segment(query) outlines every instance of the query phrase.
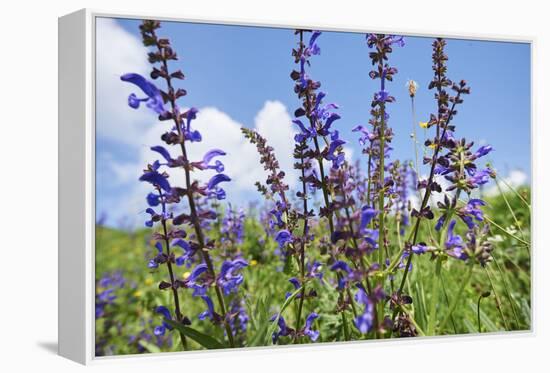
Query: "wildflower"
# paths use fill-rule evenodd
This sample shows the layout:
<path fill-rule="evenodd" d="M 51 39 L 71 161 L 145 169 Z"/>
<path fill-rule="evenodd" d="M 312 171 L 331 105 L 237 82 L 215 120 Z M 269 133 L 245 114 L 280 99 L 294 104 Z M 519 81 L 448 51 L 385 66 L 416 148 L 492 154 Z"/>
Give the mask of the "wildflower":
<path fill-rule="evenodd" d="M 288 230 L 280 230 L 275 237 L 275 239 L 279 245 L 279 248 L 283 248 L 286 244 L 292 241 L 292 236 Z"/>
<path fill-rule="evenodd" d="M 459 216 L 464 222 L 468 226 L 469 230 L 475 227 L 474 219 L 480 222 L 484 221 L 483 220 L 483 211 L 478 207 L 485 206 L 485 202 L 480 199 L 470 199 L 466 205 L 457 212 Z"/>
<path fill-rule="evenodd" d="M 207 317 L 214 321 L 218 322 L 220 318 L 220 317 L 214 310 L 214 306 L 211 298 L 207 295 L 200 296 L 206 304 L 207 306 L 207 310 L 202 312 L 198 316 L 199 320 L 203 320 Z"/>
<path fill-rule="evenodd" d="M 133 73 L 121 75 L 120 80 L 131 83 L 139 87 L 147 97 L 143 98 L 138 98 L 133 92 L 128 98 L 128 105 L 135 109 L 139 108 L 141 102 L 145 102 L 147 107 L 151 109 L 159 115 L 165 113 L 162 96 L 159 89 L 152 83 L 139 74 Z"/>
<path fill-rule="evenodd" d="M 288 327 L 284 318 L 281 314 L 278 317 L 277 324 L 279 328 L 279 330 L 273 333 L 272 338 L 273 343 L 275 343 L 278 341 L 279 337 L 286 336 L 293 334 L 294 334 L 294 329 Z M 270 321 L 274 322 L 276 318 L 277 320 L 277 315 L 275 315 L 271 317 Z"/>
<path fill-rule="evenodd" d="M 364 306 L 363 312 L 355 318 L 354 322 L 357 329 L 363 334 L 368 333 L 372 328 L 374 324 L 374 320 L 375 304 L 371 298 L 362 287 L 359 287 L 357 292 L 355 296 L 356 301 Z"/>
<path fill-rule="evenodd" d="M 364 231 L 366 227 L 378 213 L 379 211 L 366 205 L 364 205 L 361 210 L 361 217 L 360 232 Z"/>
<path fill-rule="evenodd" d="M 165 333 L 167 329 L 172 331 L 173 327 L 164 321 L 163 321 L 161 325 L 156 326 L 154 329 L 154 335 L 159 336 L 163 336 Z M 163 316 L 165 320 L 172 320 L 172 317 L 169 310 L 164 306 L 159 306 L 155 309 L 155 313 L 159 314 Z"/>
<path fill-rule="evenodd" d="M 313 312 L 307 316 L 305 326 L 303 330 L 303 334 L 309 337 L 312 342 L 314 342 L 318 339 L 319 335 L 319 331 L 312 330 L 311 328 L 315 319 L 319 317 L 317 313 Z"/>
<path fill-rule="evenodd" d="M 426 129 L 424 128 L 428 128 L 428 122 L 419 122 L 419 125 L 420 127 Z"/>
<path fill-rule="evenodd" d="M 192 162 L 191 165 L 201 170 L 212 169 L 216 170 L 217 173 L 220 173 L 224 171 L 224 166 L 222 162 L 217 159 L 214 164 L 210 164 L 210 162 L 214 157 L 223 156 L 227 154 L 219 149 L 212 149 L 205 154 L 201 162 Z"/>
<path fill-rule="evenodd" d="M 167 176 L 158 172 L 156 169 L 149 169 L 143 173 L 143 174 L 139 179 L 140 181 L 144 181 L 158 187 L 166 192 L 171 192 L 171 187 L 167 179 Z"/>
<path fill-rule="evenodd" d="M 238 287 L 243 281 L 243 275 L 235 272 L 249 265 L 244 259 L 239 258 L 232 261 L 224 261 L 221 267 L 217 282 L 223 290 L 225 295 L 228 295 L 232 292 L 236 292 Z"/>
<path fill-rule="evenodd" d="M 467 256 L 464 251 L 464 245 L 461 235 L 454 235 L 454 228 L 456 224 L 456 220 L 453 219 L 449 224 L 447 236 L 447 241 L 446 239 L 445 246 L 446 250 L 449 255 L 458 259 L 466 260 Z"/>
<path fill-rule="evenodd" d="M 411 251 L 415 254 L 419 255 L 423 254 L 428 251 L 428 248 L 426 244 L 424 243 L 418 243 L 418 244 L 411 246 Z"/>

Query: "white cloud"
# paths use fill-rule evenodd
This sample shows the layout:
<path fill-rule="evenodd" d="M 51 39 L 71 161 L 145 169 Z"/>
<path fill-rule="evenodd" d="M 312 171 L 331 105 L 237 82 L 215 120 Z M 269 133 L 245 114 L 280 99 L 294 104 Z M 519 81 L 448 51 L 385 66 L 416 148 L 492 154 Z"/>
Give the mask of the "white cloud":
<path fill-rule="evenodd" d="M 485 195 L 494 196 L 500 194 L 500 192 L 498 188 L 499 185 L 503 192 L 509 191 L 509 187 L 516 188 L 526 184 L 528 180 L 528 176 L 524 171 L 520 170 L 511 170 L 507 176 L 503 178 L 503 181 L 498 181 L 498 186 L 494 182 L 494 185 L 485 191 Z"/>
<path fill-rule="evenodd" d="M 151 122 L 155 120 L 154 112 L 146 112 L 142 110 L 132 110 L 127 104 L 127 99 L 130 93 L 138 93 L 136 87 L 120 80 L 120 76 L 126 73 L 133 72 L 146 76 L 150 68 L 147 61 L 147 49 L 142 45 L 140 40 L 122 28 L 114 19 L 98 18 L 96 22 L 96 102 L 97 109 L 96 114 L 98 135 L 128 144 L 134 144 L 140 133 L 146 129 Z"/>
<path fill-rule="evenodd" d="M 254 185 L 256 181 L 265 182 L 267 174 L 260 162 L 260 157 L 255 147 L 246 140 L 240 130 L 243 124 L 236 121 L 225 113 L 214 107 L 206 107 L 198 110 L 197 118 L 192 123 L 193 128 L 201 132 L 203 141 L 195 143 L 187 143 L 189 160 L 199 161 L 207 151 L 215 148 L 222 149 L 228 155 L 217 158 L 225 164 L 225 172 L 233 181 L 220 185 L 227 191 L 228 199 L 235 203 L 242 204 L 259 196 Z M 140 137 L 134 139 L 135 144 L 141 144 L 134 163 L 110 161 L 113 178 L 109 183 L 124 186 L 125 192 L 115 210 L 131 213 L 137 211 L 143 211 L 147 192 L 150 188 L 137 180 L 146 164 L 160 158 L 159 154 L 150 150 L 151 145 L 164 145 L 175 159 L 179 154 L 179 148 L 163 144 L 159 137 L 168 130 L 168 122 L 154 122 Z M 293 130 L 290 116 L 283 104 L 277 101 L 267 101 L 256 116 L 254 129 L 268 139 L 268 144 L 273 147 L 282 169 L 286 172 L 285 180 L 292 188 L 298 179 L 293 168 Z M 184 171 L 179 169 L 169 170 L 171 184 L 181 186 L 185 184 Z M 212 170 L 193 172 L 193 178 L 205 182 L 216 173 Z"/>
<path fill-rule="evenodd" d="M 151 187 L 137 181 L 144 167 L 161 156 L 150 150 L 151 146 L 163 144 L 159 137 L 169 129 L 170 123 L 158 121 L 154 113 L 144 107 L 134 110 L 127 106 L 127 98 L 130 93 L 140 94 L 136 87 L 120 80 L 122 73 L 134 72 L 147 76 L 150 67 L 147 61 L 147 50 L 138 38 L 125 30 L 113 19 L 99 18 L 97 22 L 96 49 L 97 132 L 99 137 L 109 139 L 129 149 L 122 161 L 104 152 L 110 159 L 97 164 L 106 169 L 97 172 L 105 172 L 103 182 L 108 182 L 110 187 L 119 191 L 106 197 L 111 202 L 110 211 L 117 211 L 117 216 L 137 214 L 145 209 L 145 196 Z M 232 182 L 223 184 L 229 199 L 235 203 L 243 203 L 258 196 L 254 182 L 259 181 L 264 182 L 267 175 L 260 163 L 256 148 L 245 139 L 240 130 L 243 125 L 216 107 L 199 108 L 197 119 L 193 121 L 193 127 L 201 132 L 204 141 L 187 145 L 190 160 L 199 161 L 208 150 L 218 147 L 228 154 L 220 159 L 225 165 L 225 173 L 232 178 Z M 284 105 L 278 101 L 266 101 L 255 117 L 253 128 L 266 138 L 273 148 L 282 168 L 286 173 L 285 180 L 292 188 L 299 179 L 293 167 L 293 141 L 294 131 L 290 116 Z M 183 170 L 170 170 L 170 180 L 173 185 L 185 185 Z M 193 176 L 204 182 L 214 175 L 214 170 L 193 172 Z M 173 157 L 177 157 L 177 147 L 168 147 Z M 247 127 L 252 127 L 248 122 Z"/>

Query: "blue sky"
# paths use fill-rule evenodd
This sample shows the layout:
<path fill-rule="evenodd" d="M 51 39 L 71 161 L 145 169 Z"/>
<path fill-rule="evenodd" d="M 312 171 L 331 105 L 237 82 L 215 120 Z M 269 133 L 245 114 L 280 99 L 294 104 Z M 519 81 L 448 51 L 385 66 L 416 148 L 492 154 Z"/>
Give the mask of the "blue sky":
<path fill-rule="evenodd" d="M 187 75 L 182 85 L 189 92 L 181 105 L 216 108 L 236 122 L 252 128 L 267 100 L 280 102 L 291 114 L 300 104 L 293 92 L 293 83 L 289 75 L 294 66 L 291 50 L 297 43 L 292 30 L 268 28 L 165 22 L 159 34 L 169 37 L 180 58 L 177 65 Z M 466 79 L 473 92 L 466 97 L 454 122 L 457 128 L 457 136 L 464 137 L 479 144 L 489 143 L 497 150 L 491 154 L 491 160 L 501 175 L 506 176 L 513 170 L 521 170 L 530 179 L 530 91 L 530 45 L 524 43 L 494 42 L 448 39 L 448 76 L 454 80 Z M 310 75 L 323 83 L 321 90 L 327 93 L 326 102 L 339 103 L 341 119 L 336 124 L 356 160 L 361 154 L 356 135 L 350 132 L 356 124 L 366 124 L 369 118 L 370 101 L 377 85 L 368 76 L 370 64 L 364 33 L 324 32 L 318 40 L 322 55 L 313 57 Z M 426 120 L 435 107 L 433 92 L 426 89 L 432 77 L 431 62 L 431 38 L 407 37 L 405 48 L 394 48 L 389 63 L 400 70 L 387 88 L 398 100 L 387 109 L 391 116 L 389 124 L 395 131 L 393 159 L 413 159 L 413 146 L 409 135 L 412 130 L 411 107 L 406 85 L 408 78 L 417 81 L 419 85 L 416 100 L 417 122 Z M 108 209 L 114 202 L 126 198 L 130 179 L 120 183 L 112 183 L 113 176 L 106 170 L 111 164 L 130 165 L 136 161 L 135 146 L 128 139 L 120 142 L 120 136 L 109 136 L 111 126 L 117 126 L 121 119 L 113 120 L 109 114 L 98 115 L 103 110 L 102 89 L 98 86 L 97 113 L 97 213 Z M 119 27 L 127 37 L 139 41 L 138 20 L 118 20 L 109 27 Z M 117 212 L 111 212 L 110 223 L 133 211 L 120 211 L 122 204 Z M 104 63 L 99 59 L 111 54 L 98 54 L 97 65 Z M 113 55 L 118 53 L 116 46 L 111 48 Z M 126 56 L 124 64 L 132 66 Z M 120 111 L 127 111 L 128 107 L 120 107 Z M 116 75 L 105 77 L 117 80 Z M 98 37 L 98 49 L 102 42 Z M 130 43 L 124 39 L 124 47 Z M 136 146 L 153 145 L 140 143 Z M 98 33 L 102 26 L 98 22 Z"/>

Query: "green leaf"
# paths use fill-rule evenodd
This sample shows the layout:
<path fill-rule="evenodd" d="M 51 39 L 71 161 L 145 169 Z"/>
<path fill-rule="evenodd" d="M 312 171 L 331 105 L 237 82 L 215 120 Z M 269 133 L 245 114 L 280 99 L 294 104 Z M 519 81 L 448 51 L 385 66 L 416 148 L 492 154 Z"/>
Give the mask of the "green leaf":
<path fill-rule="evenodd" d="M 140 339 L 139 344 L 149 352 L 152 353 L 160 353 L 161 351 L 159 347 L 154 344 L 148 342 Z"/>
<path fill-rule="evenodd" d="M 286 308 L 301 291 L 303 287 L 300 287 L 294 291 L 285 301 L 282 306 L 280 311 L 277 315 L 268 329 L 268 333 L 266 335 L 266 339 L 264 345 L 268 345 L 271 341 L 271 337 L 275 331 L 276 328 L 278 324 L 278 321 L 281 315 Z"/>
<path fill-rule="evenodd" d="M 263 345 L 265 335 L 266 331 L 270 324 L 269 317 L 269 306 L 262 297 L 257 302 L 255 310 L 250 313 L 257 316 L 253 318 L 254 320 L 254 324 L 255 334 L 249 338 L 249 342 L 247 344 L 248 347 L 260 346 Z"/>
<path fill-rule="evenodd" d="M 166 323 L 175 328 L 189 338 L 200 344 L 202 346 L 208 349 L 215 349 L 226 348 L 223 344 L 214 338 L 201 332 L 197 331 L 197 330 L 170 320 L 165 319 Z"/>

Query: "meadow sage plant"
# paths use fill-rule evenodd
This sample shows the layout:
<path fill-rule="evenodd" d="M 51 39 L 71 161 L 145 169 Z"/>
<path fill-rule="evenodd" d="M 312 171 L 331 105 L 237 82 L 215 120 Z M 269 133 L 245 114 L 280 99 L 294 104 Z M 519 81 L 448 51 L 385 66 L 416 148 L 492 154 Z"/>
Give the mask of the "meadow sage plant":
<path fill-rule="evenodd" d="M 346 109 L 329 100 L 330 79 L 315 80 L 312 65 L 331 63 L 320 53 L 324 35 L 319 31 L 299 29 L 286 36 L 293 39 L 290 94 L 297 103 L 290 120 L 294 134 L 291 154 L 278 154 L 269 136 L 263 136 L 261 126 L 241 128 L 245 140 L 254 146 L 266 176 L 255 183 L 260 199 L 247 207 L 223 188 L 232 183 L 230 166 L 224 159 L 227 149 L 210 147 L 196 157 L 192 149 L 210 137 L 201 125 L 201 112 L 183 101 L 188 92 L 180 85 L 185 78 L 170 40 L 159 35 L 160 21 L 143 21 L 139 29 L 152 69 L 147 77 L 130 71 L 119 78 L 135 90 L 128 97 L 129 110 L 147 110 L 158 116 L 157 126 L 164 126 L 163 133 L 154 145 L 138 180 L 149 188 L 144 198 L 144 230 L 133 232 L 132 245 L 147 243 L 140 261 L 145 281 L 129 281 L 126 273 L 102 270 L 96 284 L 96 354 L 102 355 L 118 353 L 109 336 L 123 337 L 126 350 L 136 353 L 197 348 L 197 344 L 207 349 L 433 335 L 498 329 L 484 312 L 492 312 L 499 317 L 498 328 L 518 329 L 526 325 L 528 303 L 518 304 L 507 271 L 507 265 L 519 271 L 529 264 L 512 262 L 507 251 L 499 263 L 497 243 L 529 245 L 528 234 L 506 200 L 515 222 L 513 228 L 493 221 L 490 212 L 495 199 L 483 193 L 482 187 L 498 176 L 493 168 L 482 160 L 495 149 L 490 145 L 474 146 L 473 142 L 459 135 L 458 111 L 471 90 L 465 80 L 451 81 L 447 69 L 446 40 L 437 37 L 432 43 L 432 78 L 426 86 L 410 79 L 401 93 L 392 84 L 398 73 L 399 54 L 406 52 L 406 41 L 403 36 L 384 34 L 360 35 L 365 54 L 361 72 L 368 89 L 354 93 L 365 102 L 366 116 L 364 124 L 346 123 Z M 139 326 L 124 335 L 124 321 L 112 319 L 126 292 L 145 309 L 135 306 Z M 398 159 L 393 151 L 394 132 L 408 131 L 415 147 L 412 159 Z M 434 110 L 419 123 L 424 135 L 417 133 L 415 98 L 433 92 Z M 399 96 L 410 99 L 414 129 L 390 115 Z M 363 153 L 352 162 L 348 139 L 357 140 Z M 472 310 L 477 310 L 477 324 L 457 320 Z M 109 238 L 110 231 L 99 222 L 102 242 Z M 495 296 L 496 312 L 481 299 Z M 283 157 L 293 160 L 289 170 L 281 166 Z"/>
<path fill-rule="evenodd" d="M 163 281 L 158 285 L 161 290 L 170 289 L 173 295 L 174 307 L 174 317 L 166 307 L 161 305 L 155 310 L 165 318 L 158 330 L 171 329 L 171 321 L 177 324 L 187 325 L 191 324 L 189 317 L 183 315 L 180 303 L 179 290 L 187 288 L 193 290 L 193 296 L 202 297 L 207 307 L 206 314 L 212 322 L 223 326 L 230 346 L 235 346 L 231 325 L 235 316 L 229 312 L 225 297 L 236 291 L 243 280 L 243 275 L 238 272 L 248 264 L 245 259 L 224 260 L 217 272 L 210 254 L 215 244 L 203 233 L 202 222 L 217 219 L 217 212 L 211 209 L 199 210 L 197 206 L 199 199 L 208 196 L 221 200 L 227 197 L 221 184 L 232 180 L 224 173 L 224 165 L 218 158 L 226 154 L 222 149 L 211 149 L 199 160 L 188 159 L 188 148 L 192 143 L 202 141 L 202 136 L 199 130 L 192 127 L 192 121 L 196 119 L 198 110 L 194 108 L 182 110 L 178 104 L 179 100 L 187 94 L 185 90 L 175 86 L 176 81 L 185 79 L 181 70 L 170 71 L 168 62 L 177 60 L 177 56 L 171 46 L 169 39 L 158 37 L 156 32 L 160 27 L 159 21 L 144 21 L 140 27 L 144 46 L 152 48 L 147 57 L 153 66 L 150 76 L 152 80 L 164 80 L 165 90 L 159 89 L 154 83 L 135 73 L 124 74 L 122 80 L 136 85 L 146 97 L 141 98 L 134 94 L 129 95 L 128 102 L 131 108 L 138 108 L 142 102 L 157 113 L 160 121 L 166 121 L 172 124 L 160 139 L 167 145 L 175 150 L 171 152 L 161 145 L 150 148 L 161 157 L 147 166 L 140 180 L 151 184 L 154 189 L 147 197 L 149 219 L 145 224 L 150 227 L 159 222 L 161 229 L 153 235 L 158 253 L 148 264 L 151 269 L 165 264 L 168 270 L 169 281 Z M 187 279 L 183 280 L 178 279 L 174 272 L 174 265 L 182 265 L 194 256 L 199 256 L 199 261 Z M 204 184 L 192 179 L 192 172 L 212 170 L 216 173 Z M 184 173 L 185 183 L 182 187 L 170 185 L 168 171 Z M 173 204 L 180 208 L 183 199 L 187 202 L 188 210 L 177 214 L 168 210 L 168 205 Z M 217 311 L 208 290 L 213 287 L 218 306 Z M 174 250 L 183 250 L 182 256 L 176 257 Z M 183 345 L 186 344 L 184 333 L 181 333 Z M 189 227 L 190 235 L 184 227 Z M 172 152 L 178 156 L 172 157 Z"/>

